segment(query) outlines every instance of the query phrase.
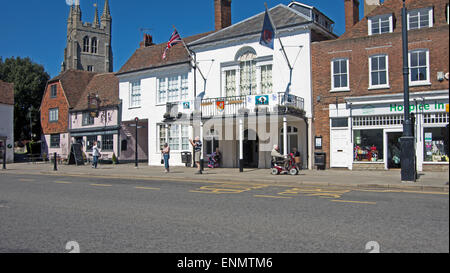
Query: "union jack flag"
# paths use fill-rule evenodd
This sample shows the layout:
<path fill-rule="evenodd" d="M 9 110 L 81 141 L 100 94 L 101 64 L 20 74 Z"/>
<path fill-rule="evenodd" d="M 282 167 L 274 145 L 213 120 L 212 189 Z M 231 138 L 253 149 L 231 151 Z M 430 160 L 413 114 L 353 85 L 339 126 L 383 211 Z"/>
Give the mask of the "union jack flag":
<path fill-rule="evenodd" d="M 165 60 L 167 56 L 167 51 L 175 45 L 181 42 L 183 42 L 182 41 L 181 37 L 177 31 L 178 30 L 174 30 L 165 50 L 162 57 L 164 61 Z"/>

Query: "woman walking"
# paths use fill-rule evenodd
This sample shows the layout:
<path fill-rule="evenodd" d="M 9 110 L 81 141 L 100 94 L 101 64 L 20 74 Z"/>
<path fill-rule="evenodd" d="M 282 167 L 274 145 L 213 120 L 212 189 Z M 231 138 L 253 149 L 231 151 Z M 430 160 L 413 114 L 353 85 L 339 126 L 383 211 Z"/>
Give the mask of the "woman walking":
<path fill-rule="evenodd" d="M 169 161 L 170 159 L 170 148 L 168 144 L 166 143 L 165 142 L 163 150 L 161 152 L 163 157 L 165 168 L 165 173 L 169 173 L 170 171 Z"/>
<path fill-rule="evenodd" d="M 93 168 L 97 169 L 98 163 L 98 159 L 101 155 L 98 147 L 98 143 L 99 142 L 95 141 L 93 147 L 92 156 L 93 154 L 93 163 L 92 168 Z"/>

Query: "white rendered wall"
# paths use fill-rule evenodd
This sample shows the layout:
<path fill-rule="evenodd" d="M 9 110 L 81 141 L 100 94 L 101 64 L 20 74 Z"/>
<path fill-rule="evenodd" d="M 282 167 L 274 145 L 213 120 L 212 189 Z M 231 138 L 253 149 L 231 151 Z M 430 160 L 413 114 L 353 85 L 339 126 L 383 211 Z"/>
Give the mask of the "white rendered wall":
<path fill-rule="evenodd" d="M 14 125 L 13 127 L 14 119 L 14 107 L 15 106 L 11 105 L 0 104 L 0 114 L 1 118 L 0 127 L 0 136 L 5 136 L 7 137 L 6 146 L 10 145 L 13 147 L 10 149 L 6 147 L 6 162 L 11 164 L 14 160 Z"/>

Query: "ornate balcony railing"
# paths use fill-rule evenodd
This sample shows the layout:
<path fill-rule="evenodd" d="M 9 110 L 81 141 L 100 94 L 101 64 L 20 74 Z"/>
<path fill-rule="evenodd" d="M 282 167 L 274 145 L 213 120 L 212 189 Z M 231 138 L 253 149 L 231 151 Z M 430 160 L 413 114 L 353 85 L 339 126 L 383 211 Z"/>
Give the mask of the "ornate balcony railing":
<path fill-rule="evenodd" d="M 265 111 L 269 113 L 277 112 L 284 107 L 281 106 L 286 106 L 289 110 L 294 109 L 298 112 L 304 112 L 304 99 L 294 95 L 288 94 L 283 92 L 283 93 L 241 96 L 203 99 L 201 105 L 202 117 L 213 117 L 235 115 L 241 114 L 245 112 L 249 114 L 254 114 L 258 111 Z"/>

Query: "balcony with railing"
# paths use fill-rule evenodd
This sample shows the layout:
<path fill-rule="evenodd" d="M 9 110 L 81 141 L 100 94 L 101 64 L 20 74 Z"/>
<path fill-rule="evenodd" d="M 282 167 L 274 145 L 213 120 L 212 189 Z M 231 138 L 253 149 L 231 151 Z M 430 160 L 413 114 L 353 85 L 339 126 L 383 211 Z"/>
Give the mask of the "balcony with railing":
<path fill-rule="evenodd" d="M 226 116 L 247 114 L 250 115 L 258 113 L 277 113 L 286 111 L 293 114 L 304 115 L 304 99 L 296 96 L 285 93 L 276 93 L 272 94 L 255 95 L 245 96 L 240 96 L 217 98 L 210 98 L 202 100 L 201 105 L 201 111 L 202 117 L 207 118 Z"/>
<path fill-rule="evenodd" d="M 188 117 L 192 117 L 192 115 L 199 116 L 203 118 L 218 118 L 226 116 L 264 114 L 281 113 L 285 114 L 285 113 L 301 117 L 305 115 L 304 108 L 304 99 L 297 96 L 285 93 L 272 93 L 274 94 L 248 95 L 214 98 L 206 98 L 197 103 L 197 108 L 195 102 L 182 102 L 167 105 L 167 112 L 164 117 L 167 120 L 179 119 L 183 116 Z"/>

